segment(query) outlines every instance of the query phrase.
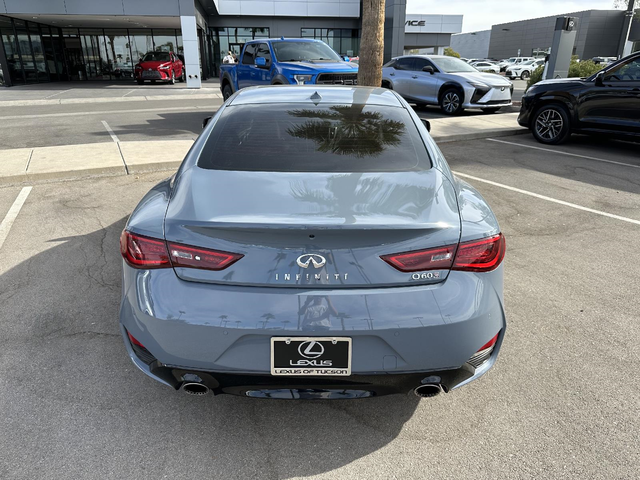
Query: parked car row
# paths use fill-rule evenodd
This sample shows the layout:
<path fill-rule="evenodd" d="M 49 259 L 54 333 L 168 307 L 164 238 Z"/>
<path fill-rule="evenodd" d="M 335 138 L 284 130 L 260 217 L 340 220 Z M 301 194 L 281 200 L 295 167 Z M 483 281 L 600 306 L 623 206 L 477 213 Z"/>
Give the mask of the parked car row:
<path fill-rule="evenodd" d="M 507 65 L 505 76 L 512 80 L 518 78 L 523 80 L 527 80 L 531 75 L 534 70 L 536 70 L 539 66 L 543 66 L 545 63 L 545 59 L 540 59 L 536 60 L 530 60 L 517 64 Z"/>

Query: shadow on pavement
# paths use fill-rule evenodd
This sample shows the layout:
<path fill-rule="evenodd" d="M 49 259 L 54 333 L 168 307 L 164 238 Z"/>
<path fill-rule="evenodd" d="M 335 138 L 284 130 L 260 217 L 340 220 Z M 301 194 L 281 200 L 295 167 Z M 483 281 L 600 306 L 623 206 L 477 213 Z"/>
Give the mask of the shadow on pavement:
<path fill-rule="evenodd" d="M 0 297 L 2 325 L 7 325 L 0 340 L 0 403 L 3 413 L 0 423 L 2 456 L 0 470 L 6 474 L 34 478 L 88 478 L 92 476 L 121 478 L 131 475 L 147 478 L 176 478 L 203 470 L 216 478 L 268 477 L 273 478 L 304 477 L 334 470 L 384 447 L 400 433 L 406 421 L 412 417 L 420 399 L 411 395 L 397 395 L 358 401 L 306 401 L 260 400 L 226 396 L 192 398 L 148 379 L 130 363 L 118 329 L 118 311 L 121 294 L 119 239 L 126 218 L 86 235 L 51 240 L 51 247 L 21 263 L 0 276 Z"/>

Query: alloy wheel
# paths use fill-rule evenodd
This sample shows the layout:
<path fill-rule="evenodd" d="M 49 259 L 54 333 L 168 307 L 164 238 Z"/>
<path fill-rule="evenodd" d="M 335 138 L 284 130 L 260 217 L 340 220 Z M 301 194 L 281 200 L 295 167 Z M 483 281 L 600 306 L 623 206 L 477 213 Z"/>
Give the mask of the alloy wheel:
<path fill-rule="evenodd" d="M 552 140 L 559 136 L 562 130 L 564 123 L 563 118 L 557 110 L 553 109 L 545 109 L 537 117 L 535 126 L 537 134 L 543 139 Z"/>
<path fill-rule="evenodd" d="M 443 107 L 446 112 L 451 113 L 455 112 L 459 108 L 460 102 L 459 96 L 453 92 L 448 92 L 445 96 L 443 100 Z"/>

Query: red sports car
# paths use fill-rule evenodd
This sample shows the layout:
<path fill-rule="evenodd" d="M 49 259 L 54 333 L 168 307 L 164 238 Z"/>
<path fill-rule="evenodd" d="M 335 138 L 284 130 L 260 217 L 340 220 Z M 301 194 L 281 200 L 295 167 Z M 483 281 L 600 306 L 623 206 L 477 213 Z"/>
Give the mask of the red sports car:
<path fill-rule="evenodd" d="M 138 84 L 143 84 L 146 79 L 154 83 L 157 81 L 162 81 L 174 84 L 176 79 L 182 82 L 186 81 L 183 62 L 172 52 L 148 52 L 135 67 L 135 77 Z"/>

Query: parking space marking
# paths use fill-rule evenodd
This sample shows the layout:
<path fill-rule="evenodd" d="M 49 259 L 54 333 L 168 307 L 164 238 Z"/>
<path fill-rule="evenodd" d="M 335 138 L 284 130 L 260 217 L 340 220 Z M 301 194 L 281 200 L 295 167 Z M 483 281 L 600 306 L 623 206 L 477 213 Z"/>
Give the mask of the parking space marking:
<path fill-rule="evenodd" d="M 512 145 L 520 147 L 533 149 L 538 150 L 569 156 L 577 157 L 595 161 L 619 165 L 634 168 L 640 168 L 640 165 L 629 164 L 627 163 L 614 161 L 605 159 L 578 154 L 567 152 L 551 149 L 528 145 L 496 139 L 489 138 L 486 140 L 500 143 Z"/>
<path fill-rule="evenodd" d="M 105 115 L 127 113 L 163 112 L 165 111 L 188 110 L 198 110 L 215 108 L 217 110 L 218 106 L 198 105 L 193 106 L 173 107 L 143 109 L 121 110 L 84 111 L 80 112 L 71 112 L 47 114 L 36 114 L 18 115 L 0 116 L 0 121 L 5 120 L 25 119 L 72 116 L 87 115 Z"/>
<path fill-rule="evenodd" d="M 453 172 L 455 175 L 491 185 L 501 188 L 537 198 L 569 207 L 607 217 L 626 222 L 638 225 L 640 225 L 640 220 L 637 220 L 597 210 L 586 207 L 546 196 L 495 182 L 470 175 L 465 174 L 458 172 Z"/>
<path fill-rule="evenodd" d="M 13 204 L 0 224 L 0 248 L 2 248 L 3 244 L 6 239 L 11 228 L 17 216 L 25 202 L 33 187 L 31 186 L 22 188 Z"/>
<path fill-rule="evenodd" d="M 102 123 L 105 128 L 115 143 L 119 143 L 119 139 L 112 129 L 110 127 L 106 121 L 102 120 Z"/>
<path fill-rule="evenodd" d="M 127 96 L 137 90 L 134 90 L 136 89 L 132 90 L 123 95 L 122 96 L 122 97 L 126 97 Z"/>
<path fill-rule="evenodd" d="M 71 91 L 73 89 L 69 89 L 61 91 L 60 91 L 56 93 L 49 95 L 45 97 L 44 98 L 44 99 L 48 99 L 58 95 L 64 93 Z"/>

